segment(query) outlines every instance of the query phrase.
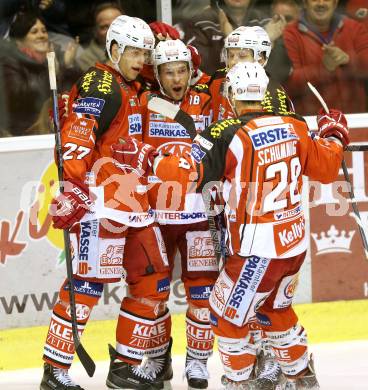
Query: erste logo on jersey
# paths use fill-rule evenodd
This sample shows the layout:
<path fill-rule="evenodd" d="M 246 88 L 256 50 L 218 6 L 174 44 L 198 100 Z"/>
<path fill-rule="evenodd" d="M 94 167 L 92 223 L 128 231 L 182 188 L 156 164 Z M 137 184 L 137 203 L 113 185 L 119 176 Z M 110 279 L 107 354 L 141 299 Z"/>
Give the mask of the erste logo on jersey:
<path fill-rule="evenodd" d="M 128 115 L 129 131 L 129 135 L 143 134 L 142 133 L 142 119 L 141 114 L 131 114 L 133 115 Z"/>
<path fill-rule="evenodd" d="M 298 138 L 295 132 L 292 124 L 287 124 L 281 125 L 277 124 L 279 125 L 266 126 L 255 129 L 248 132 L 255 150 L 258 150 L 265 147 L 281 143 L 287 140 L 296 139 Z"/>

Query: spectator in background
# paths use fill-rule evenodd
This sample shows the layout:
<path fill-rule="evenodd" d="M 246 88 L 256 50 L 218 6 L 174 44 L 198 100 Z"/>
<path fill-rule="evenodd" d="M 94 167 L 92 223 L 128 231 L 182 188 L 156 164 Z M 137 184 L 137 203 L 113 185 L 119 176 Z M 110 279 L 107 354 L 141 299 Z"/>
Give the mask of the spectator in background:
<path fill-rule="evenodd" d="M 118 4 L 113 2 L 100 3 L 95 9 L 94 16 L 95 25 L 93 37 L 89 44 L 76 59 L 76 63 L 82 70 L 84 72 L 91 66 L 98 62 L 104 63 L 107 59 L 105 54 L 106 48 L 105 44 L 107 31 L 110 25 L 115 18 L 124 13 Z"/>
<path fill-rule="evenodd" d="M 212 74 L 221 66 L 220 55 L 223 45 L 225 37 L 236 28 L 242 25 L 247 26 L 261 25 L 267 32 L 273 44 L 273 57 L 283 64 L 282 66 L 273 66 L 273 58 L 270 58 L 267 71 L 271 73 L 272 77 L 282 83 L 289 76 L 290 64 L 282 39 L 282 31 L 286 24 L 285 20 L 282 16 L 271 19 L 265 17 L 265 15 L 258 11 L 254 1 L 250 0 L 220 0 L 219 2 L 211 1 L 211 5 L 205 8 L 196 18 L 178 25 L 183 31 L 185 43 L 196 46 L 202 58 L 203 69 L 207 74 Z"/>
<path fill-rule="evenodd" d="M 334 107 L 347 113 L 362 112 L 366 110 L 366 98 L 364 82 L 368 74 L 368 31 L 364 25 L 349 18 L 340 15 L 335 11 L 339 0 L 304 0 L 304 11 L 299 21 L 288 25 L 284 32 L 284 39 L 293 68 L 292 72 L 286 86 L 287 91 L 294 103 L 296 112 L 303 115 L 313 115 L 320 109 L 320 104 L 311 94 L 307 87 L 307 81 L 311 82 L 319 91 L 330 107 Z"/>
<path fill-rule="evenodd" d="M 346 14 L 352 18 L 365 24 L 366 27 L 368 27 L 368 0 L 348 0 L 346 6 Z"/>
<path fill-rule="evenodd" d="M 300 16 L 300 8 L 296 1 L 294 0 L 274 0 L 271 6 L 271 12 L 272 16 L 277 15 L 282 15 L 287 23 L 293 22 L 298 20 Z"/>
<path fill-rule="evenodd" d="M 0 36 L 7 38 L 9 33 L 9 29 L 11 24 L 18 12 L 24 12 L 33 10 L 35 11 L 42 12 L 48 8 L 55 0 L 0 0 Z"/>
<path fill-rule="evenodd" d="M 17 136 L 48 132 L 47 101 L 50 95 L 46 55 L 50 48 L 47 30 L 42 19 L 38 14 L 31 12 L 18 14 L 10 27 L 9 33 L 10 41 L 2 43 L 2 48 L 0 56 L 0 64 L 2 77 L 5 108 L 7 113 L 7 129 L 10 135 Z M 58 61 L 58 73 L 61 89 L 67 89 L 79 76 L 79 72 L 73 68 L 75 52 L 75 47 L 71 46 L 63 53 L 55 49 Z M 44 120 L 39 117 L 41 112 L 45 115 Z M 37 127 L 33 126 L 37 121 Z"/>

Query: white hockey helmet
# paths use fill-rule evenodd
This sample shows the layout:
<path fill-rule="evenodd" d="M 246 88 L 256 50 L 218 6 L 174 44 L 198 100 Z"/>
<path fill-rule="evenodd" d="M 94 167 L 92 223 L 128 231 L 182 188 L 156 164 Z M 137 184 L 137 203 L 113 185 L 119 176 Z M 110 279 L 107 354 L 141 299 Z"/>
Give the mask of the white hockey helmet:
<path fill-rule="evenodd" d="M 272 49 L 272 44 L 268 34 L 265 29 L 260 26 L 255 26 L 251 28 L 253 28 L 257 35 L 258 47 L 257 53 L 256 56 L 256 60 L 258 61 L 262 59 L 265 59 L 263 66 L 266 66 L 268 60 Z M 264 57 L 262 57 L 262 53 L 264 53 Z"/>
<path fill-rule="evenodd" d="M 221 58 L 224 63 L 228 66 L 227 49 L 231 48 L 250 49 L 253 51 L 255 60 L 257 55 L 258 49 L 258 37 L 255 31 L 252 27 L 240 26 L 229 34 L 224 41 L 224 47 L 221 54 Z"/>
<path fill-rule="evenodd" d="M 114 64 L 118 63 L 120 59 L 117 61 L 113 61 L 111 54 L 111 46 L 114 41 L 118 44 L 120 55 L 124 52 L 126 46 L 130 46 L 144 49 L 153 50 L 155 42 L 154 36 L 148 24 L 142 20 L 138 18 L 125 15 L 120 15 L 112 22 L 107 32 L 106 39 L 106 47 L 109 58 Z"/>
<path fill-rule="evenodd" d="M 177 39 L 175 40 L 170 40 L 160 41 L 157 45 L 153 52 L 152 57 L 152 61 L 155 68 L 156 68 L 160 65 L 165 63 L 183 61 L 188 62 L 190 69 L 192 68 L 191 52 L 181 40 Z"/>
<path fill-rule="evenodd" d="M 257 62 L 252 63 L 248 62 L 244 62 L 234 65 L 228 72 L 226 78 L 226 89 L 227 97 L 232 100 L 251 101 L 263 101 L 267 88 L 269 80 L 263 67 Z"/>
<path fill-rule="evenodd" d="M 158 82 L 160 86 L 161 92 L 164 93 L 160 80 L 159 75 L 158 67 L 163 64 L 167 63 L 176 62 L 187 62 L 189 67 L 189 72 L 190 76 L 188 82 L 188 87 L 189 87 L 193 69 L 191 54 L 190 50 L 187 47 L 181 40 L 177 39 L 175 40 L 170 40 L 160 41 L 157 45 L 153 51 L 152 58 L 152 62 L 153 64 L 155 77 Z"/>

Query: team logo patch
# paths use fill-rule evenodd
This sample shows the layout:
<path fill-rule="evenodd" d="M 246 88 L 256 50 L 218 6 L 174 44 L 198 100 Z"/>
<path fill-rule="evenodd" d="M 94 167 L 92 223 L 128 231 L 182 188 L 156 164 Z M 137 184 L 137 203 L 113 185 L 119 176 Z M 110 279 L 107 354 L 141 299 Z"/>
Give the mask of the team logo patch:
<path fill-rule="evenodd" d="M 133 114 L 128 116 L 129 128 L 129 135 L 143 134 L 142 133 L 142 121 L 141 114 Z"/>
<path fill-rule="evenodd" d="M 204 149 L 209 150 L 211 150 L 213 146 L 213 143 L 208 140 L 202 136 L 198 134 L 197 134 L 195 138 L 194 137 L 194 141 L 201 145 Z"/>
<path fill-rule="evenodd" d="M 160 292 L 169 291 L 170 289 L 170 283 L 169 278 L 164 278 L 166 279 L 162 279 L 157 282 L 157 291 Z"/>
<path fill-rule="evenodd" d="M 73 123 L 69 132 L 69 137 L 78 139 L 84 141 L 89 141 L 90 138 L 93 131 L 94 126 L 96 123 L 96 121 L 92 119 L 84 118 L 77 118 L 77 120 Z"/>
<path fill-rule="evenodd" d="M 83 321 L 87 319 L 89 317 L 90 313 L 90 308 L 86 305 L 77 303 L 76 306 L 76 317 L 78 321 Z M 66 310 L 66 311 L 70 318 L 71 316 L 71 315 L 70 304 Z"/>
<path fill-rule="evenodd" d="M 122 265 L 123 261 L 124 245 L 108 245 L 105 250 L 101 255 L 100 260 L 100 264 L 103 268 L 103 266 L 118 265 Z"/>
<path fill-rule="evenodd" d="M 210 321 L 211 325 L 212 325 L 217 327 L 218 325 L 218 319 L 211 311 L 210 313 Z"/>
<path fill-rule="evenodd" d="M 282 220 L 295 217 L 302 211 L 300 204 L 298 206 L 291 210 L 282 211 L 278 211 L 274 213 L 274 217 L 276 221 Z"/>
<path fill-rule="evenodd" d="M 265 315 L 260 313 L 256 313 L 257 320 L 260 325 L 265 326 L 271 326 L 272 324 L 272 323 L 268 316 Z"/>
<path fill-rule="evenodd" d="M 219 276 L 214 286 L 210 296 L 209 302 L 211 307 L 218 315 L 222 316 L 225 306 L 231 294 L 231 292 L 234 286 L 234 283 L 226 273 L 225 271 L 222 271 Z"/>
<path fill-rule="evenodd" d="M 87 98 L 83 98 L 77 99 L 76 103 L 73 106 L 73 112 L 77 113 L 94 115 L 95 116 L 99 117 L 105 104 L 105 100 L 97 98 L 91 97 L 85 97 Z"/>
<path fill-rule="evenodd" d="M 209 231 L 194 231 L 186 233 L 187 245 L 188 249 L 187 252 L 187 267 L 188 271 L 195 271 L 199 272 L 210 271 L 218 271 L 218 265 L 215 253 L 212 239 Z"/>
<path fill-rule="evenodd" d="M 298 274 L 294 274 L 296 275 L 287 276 L 283 278 L 279 286 L 274 302 L 273 307 L 276 309 L 280 309 L 289 307 L 292 303 L 293 298 L 298 284 Z"/>
<path fill-rule="evenodd" d="M 290 220 L 274 225 L 274 233 L 275 247 L 277 256 L 283 255 L 295 247 L 303 241 L 305 237 L 305 220 L 303 215 L 301 215 L 294 219 Z"/>
<path fill-rule="evenodd" d="M 200 163 L 203 158 L 205 157 L 206 153 L 202 150 L 198 144 L 193 144 L 191 150 L 191 155 L 197 163 Z"/>
<path fill-rule="evenodd" d="M 103 284 L 101 283 L 88 282 L 83 280 L 77 279 L 76 278 L 73 282 L 74 287 L 74 291 L 79 294 L 88 295 L 88 296 L 101 297 L 103 289 Z M 69 284 L 65 284 L 64 288 L 62 288 L 66 291 L 70 290 L 69 289 Z"/>
<path fill-rule="evenodd" d="M 210 295 L 212 290 L 212 286 L 208 285 L 210 286 L 196 286 L 190 287 L 189 292 L 190 298 L 194 300 L 206 300 L 208 299 Z"/>

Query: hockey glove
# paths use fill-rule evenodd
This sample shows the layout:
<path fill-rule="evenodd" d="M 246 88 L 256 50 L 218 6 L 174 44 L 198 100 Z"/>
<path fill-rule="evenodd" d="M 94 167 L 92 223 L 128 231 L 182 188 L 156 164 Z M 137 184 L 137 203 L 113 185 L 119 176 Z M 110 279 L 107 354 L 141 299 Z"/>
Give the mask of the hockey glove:
<path fill-rule="evenodd" d="M 134 170 L 140 176 L 145 176 L 151 174 L 152 170 L 153 162 L 158 153 L 155 148 L 148 144 L 140 142 L 135 139 L 128 137 L 124 138 L 120 138 L 118 144 L 114 144 L 111 146 L 112 150 L 112 157 L 117 161 L 116 165 L 122 169 L 130 168 Z"/>
<path fill-rule="evenodd" d="M 155 36 L 159 36 L 160 33 L 162 37 L 167 39 L 167 38 L 175 40 L 180 38 L 179 32 L 172 26 L 163 22 L 157 21 L 156 21 L 149 24 L 150 27 Z"/>
<path fill-rule="evenodd" d="M 327 113 L 322 109 L 318 112 L 317 119 L 319 133 L 317 134 L 322 138 L 333 137 L 337 138 L 343 143 L 344 150 L 350 142 L 349 133 L 347 122 L 345 115 L 339 110 L 335 109 L 330 109 L 329 113 Z"/>
<path fill-rule="evenodd" d="M 90 208 L 95 198 L 94 194 L 90 194 L 87 186 L 79 181 L 69 180 L 65 184 L 64 192 L 55 198 L 52 203 L 51 211 L 54 228 L 61 229 L 68 229 L 81 220 L 86 213 Z"/>
<path fill-rule="evenodd" d="M 192 62 L 193 66 L 193 72 L 194 76 L 196 76 L 198 72 L 198 70 L 201 64 L 201 56 L 198 51 L 195 47 L 191 45 L 187 45 L 187 46 L 191 53 Z"/>
<path fill-rule="evenodd" d="M 58 102 L 57 100 L 58 106 L 58 110 L 59 118 L 60 128 L 62 128 L 68 115 L 68 109 L 69 93 L 67 92 L 63 92 L 61 96 L 58 97 Z M 54 117 L 52 108 L 49 111 L 49 116 L 51 121 L 53 122 Z"/>

